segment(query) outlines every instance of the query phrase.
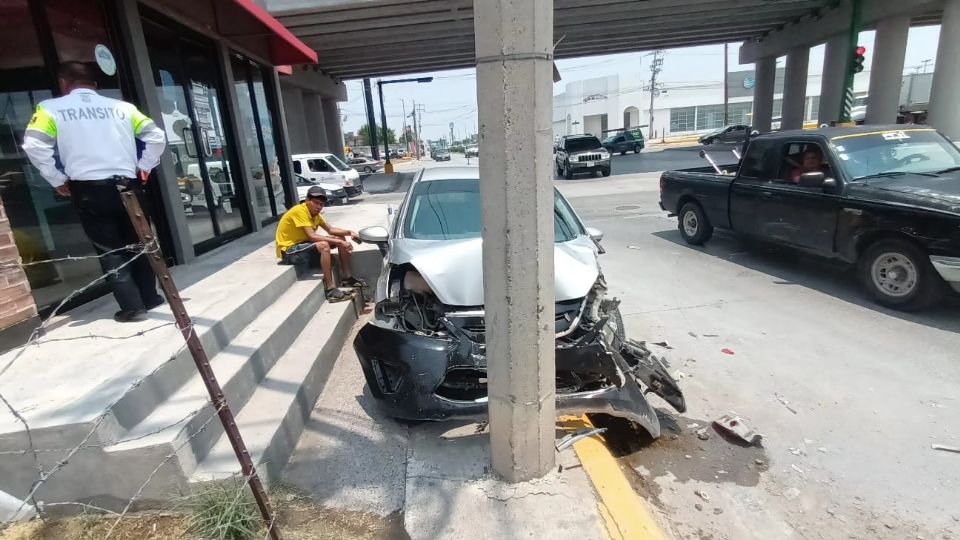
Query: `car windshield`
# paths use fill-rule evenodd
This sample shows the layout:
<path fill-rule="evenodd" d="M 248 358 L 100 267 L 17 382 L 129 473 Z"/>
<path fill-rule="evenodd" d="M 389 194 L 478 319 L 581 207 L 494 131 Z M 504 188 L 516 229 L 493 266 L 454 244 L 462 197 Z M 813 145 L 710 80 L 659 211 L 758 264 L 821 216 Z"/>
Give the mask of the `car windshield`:
<path fill-rule="evenodd" d="M 336 167 L 339 171 L 346 171 L 350 169 L 344 162 L 334 155 L 326 156 L 326 160 Z"/>
<path fill-rule="evenodd" d="M 601 148 L 600 141 L 595 137 L 583 137 L 581 138 L 569 139 L 565 141 L 565 150 L 568 152 L 580 152 L 592 150 L 597 150 Z"/>
<path fill-rule="evenodd" d="M 426 240 L 454 240 L 480 237 L 482 228 L 480 204 L 479 181 L 475 179 L 458 179 L 420 182 L 414 188 L 409 200 L 402 233 L 407 238 Z M 555 242 L 561 243 L 569 241 L 584 233 L 581 224 L 568 204 L 558 191 L 554 190 L 554 222 Z"/>
<path fill-rule="evenodd" d="M 893 173 L 934 173 L 960 166 L 960 150 L 933 129 L 905 129 L 843 135 L 832 139 L 833 146 L 843 167 L 853 179 L 880 176 Z"/>
<path fill-rule="evenodd" d="M 612 143 L 616 139 L 616 135 L 612 136 L 610 136 L 606 138 L 602 141 L 604 144 L 608 144 Z"/>

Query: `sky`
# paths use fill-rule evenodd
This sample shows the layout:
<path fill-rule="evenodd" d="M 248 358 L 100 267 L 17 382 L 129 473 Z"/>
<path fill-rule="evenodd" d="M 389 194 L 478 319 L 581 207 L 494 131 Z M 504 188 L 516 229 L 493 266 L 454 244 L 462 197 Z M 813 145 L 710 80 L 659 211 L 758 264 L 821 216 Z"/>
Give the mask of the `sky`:
<path fill-rule="evenodd" d="M 411 74 L 387 79 L 428 76 L 435 77 L 432 83 L 406 83 L 387 86 L 384 93 L 388 127 L 399 132 L 403 127 L 404 113 L 412 113 L 414 101 L 422 110 L 421 139 L 431 140 L 450 135 L 448 125 L 452 121 L 457 139 L 476 132 L 477 117 L 475 69 L 465 69 Z M 672 84 L 698 84 L 723 86 L 723 45 L 667 49 L 660 78 L 668 90 Z M 637 70 L 645 75 L 649 73 L 650 51 L 558 60 L 557 65 L 563 80 L 554 84 L 554 95 L 562 92 L 566 83 Z M 912 73 L 928 59 L 927 71 L 933 71 L 940 26 L 911 27 L 906 51 L 904 73 Z M 340 104 L 344 132 L 355 132 L 366 120 L 361 80 L 347 81 L 348 101 Z M 874 31 L 861 32 L 859 43 L 867 48 L 865 71 L 857 76 L 868 78 L 872 59 Z M 820 45 L 811 49 L 808 71 L 812 74 L 822 72 L 824 47 Z M 752 64 L 740 65 L 738 61 L 739 42 L 728 45 L 729 71 L 752 69 Z M 378 123 L 380 118 L 378 97 L 374 85 L 374 101 Z M 782 67 L 784 60 L 781 56 L 777 65 Z"/>

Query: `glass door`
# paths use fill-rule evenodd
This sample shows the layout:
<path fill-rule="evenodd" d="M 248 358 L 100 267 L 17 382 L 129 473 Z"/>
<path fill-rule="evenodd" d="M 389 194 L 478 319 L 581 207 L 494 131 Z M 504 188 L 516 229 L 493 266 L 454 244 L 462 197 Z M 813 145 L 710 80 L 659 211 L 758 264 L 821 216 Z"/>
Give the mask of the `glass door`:
<path fill-rule="evenodd" d="M 169 147 L 175 161 L 178 185 L 191 236 L 197 253 L 208 250 L 246 232 L 248 221 L 236 169 L 231 167 L 233 150 L 226 133 L 222 95 L 216 53 L 212 47 L 170 29 L 170 24 L 161 25 L 144 18 L 143 27 L 163 116 L 162 122 L 167 135 Z"/>

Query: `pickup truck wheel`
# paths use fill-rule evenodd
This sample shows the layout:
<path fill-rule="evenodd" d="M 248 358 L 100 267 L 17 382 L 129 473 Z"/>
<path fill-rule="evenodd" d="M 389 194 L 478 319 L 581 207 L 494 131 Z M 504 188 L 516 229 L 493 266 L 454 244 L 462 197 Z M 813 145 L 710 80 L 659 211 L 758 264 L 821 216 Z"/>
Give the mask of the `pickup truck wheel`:
<path fill-rule="evenodd" d="M 635 145 L 633 150 L 635 154 L 639 154 L 641 150 L 641 148 L 639 145 Z"/>
<path fill-rule="evenodd" d="M 625 155 L 627 152 L 627 150 L 622 150 L 621 152 L 620 150 L 620 155 Z"/>
<path fill-rule="evenodd" d="M 573 173 L 572 169 L 569 165 L 569 163 L 565 163 L 563 169 L 563 175 L 566 180 L 572 180 L 573 178 Z"/>
<path fill-rule="evenodd" d="M 687 202 L 681 209 L 678 215 L 678 227 L 682 237 L 687 243 L 695 245 L 702 245 L 713 235 L 713 227 L 710 222 L 701 206 L 695 202 Z"/>
<path fill-rule="evenodd" d="M 888 239 L 879 241 L 868 247 L 860 258 L 858 272 L 861 284 L 874 300 L 885 306 L 902 310 L 917 310 L 931 306 L 943 297 L 943 284 L 924 251 L 913 243 L 899 239 Z"/>

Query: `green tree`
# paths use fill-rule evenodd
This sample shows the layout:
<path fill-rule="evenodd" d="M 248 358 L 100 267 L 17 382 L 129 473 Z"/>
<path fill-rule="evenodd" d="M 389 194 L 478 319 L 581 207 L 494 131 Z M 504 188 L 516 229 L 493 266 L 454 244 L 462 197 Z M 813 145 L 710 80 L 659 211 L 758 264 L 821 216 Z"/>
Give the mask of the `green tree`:
<path fill-rule="evenodd" d="M 370 130 L 369 125 L 365 124 L 359 128 L 358 135 L 363 138 L 368 146 L 370 143 Z M 393 129 L 387 129 L 387 144 L 396 144 L 396 134 Z M 382 145 L 383 131 L 379 126 L 375 126 L 378 144 Z"/>

